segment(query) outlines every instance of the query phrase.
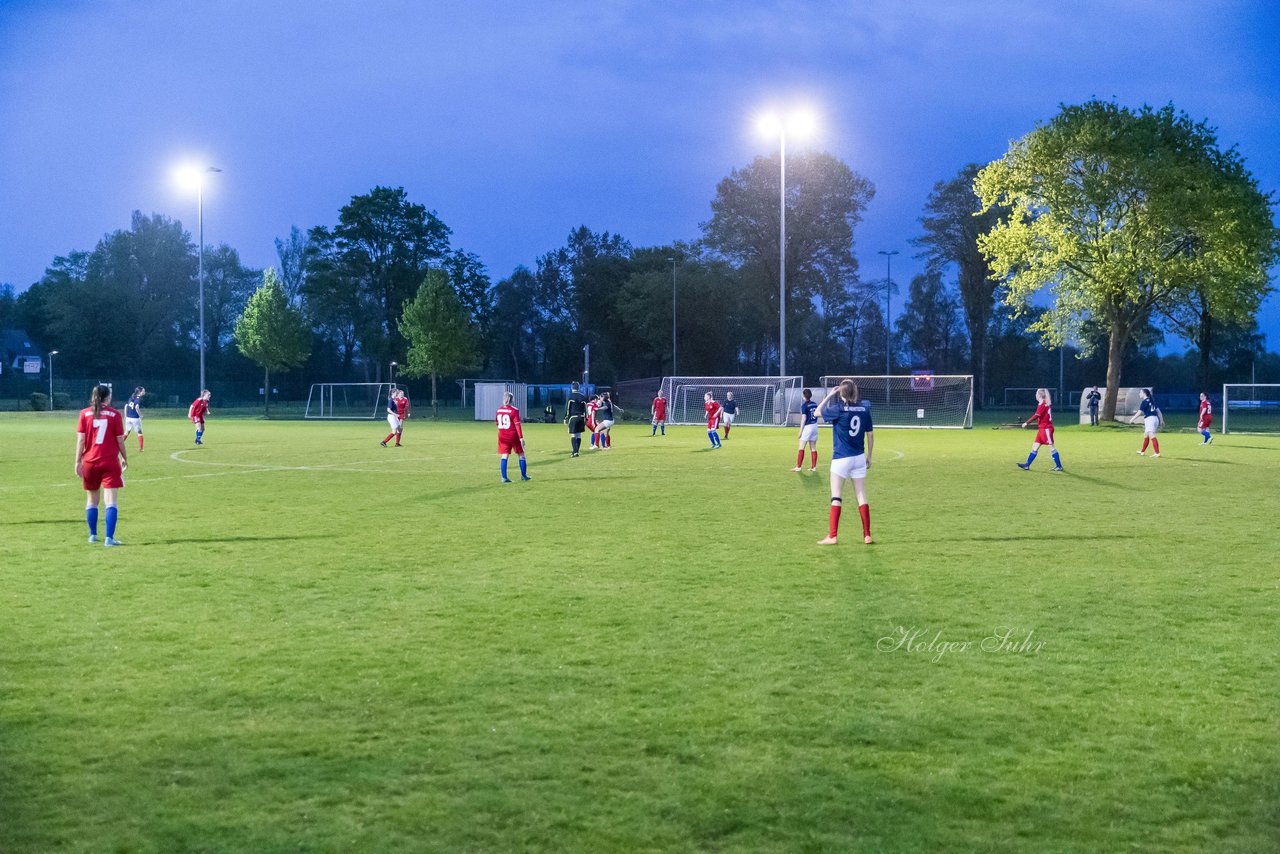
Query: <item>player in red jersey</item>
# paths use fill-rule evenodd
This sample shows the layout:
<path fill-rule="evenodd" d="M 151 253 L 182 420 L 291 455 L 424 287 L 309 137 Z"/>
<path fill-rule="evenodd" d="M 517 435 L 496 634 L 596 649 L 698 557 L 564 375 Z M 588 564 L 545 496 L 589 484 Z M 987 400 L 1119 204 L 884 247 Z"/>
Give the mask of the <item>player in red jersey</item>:
<path fill-rule="evenodd" d="M 203 389 L 198 398 L 190 404 L 188 416 L 195 426 L 195 445 L 202 445 L 202 436 L 205 429 L 205 416 L 209 409 L 209 402 L 212 393 L 207 389 Z"/>
<path fill-rule="evenodd" d="M 104 493 L 106 501 L 106 546 L 121 545 L 115 538 L 118 490 L 124 486 L 123 472 L 127 467 L 126 438 L 123 418 L 120 412 L 110 407 L 111 389 L 104 385 L 96 385 L 92 391 L 90 406 L 80 413 L 77 430 L 75 474 L 81 478 L 87 495 L 86 518 L 89 529 L 89 543 L 97 542 L 97 528 L 99 505 Z"/>
<path fill-rule="evenodd" d="M 596 431 L 596 412 L 599 406 L 599 395 L 594 395 L 586 404 L 586 426 L 591 435 L 590 443 L 592 448 L 595 449 L 599 447 L 597 443 L 599 437 Z"/>
<path fill-rule="evenodd" d="M 717 449 L 721 447 L 721 443 L 718 431 L 723 413 L 722 407 L 714 398 L 712 392 L 707 392 L 704 396 L 704 407 L 708 419 L 707 423 L 708 433 L 712 449 Z"/>
<path fill-rule="evenodd" d="M 410 401 L 405 390 L 402 388 L 397 390 L 397 394 L 395 402 L 399 424 L 395 432 L 395 446 L 400 448 L 403 430 L 403 423 L 407 418 L 411 417 Z"/>
<path fill-rule="evenodd" d="M 1200 393 L 1199 416 L 1197 425 L 1197 429 L 1203 437 L 1202 445 L 1212 444 L 1212 439 L 1210 429 L 1213 420 L 1211 403 L 1208 397 L 1205 393 Z"/>
<path fill-rule="evenodd" d="M 527 481 L 531 479 L 527 474 L 527 465 L 525 455 L 525 442 L 518 408 L 512 405 L 514 395 L 508 391 L 504 396 L 503 405 L 497 409 L 495 416 L 498 432 L 498 452 L 500 456 L 500 469 L 502 482 L 507 483 L 511 482 L 507 475 L 508 455 L 513 451 L 518 454 L 522 481 Z"/>
<path fill-rule="evenodd" d="M 653 430 L 650 436 L 657 435 L 660 428 L 663 436 L 665 436 L 665 429 L 667 410 L 667 402 L 661 389 L 657 393 L 657 395 L 651 406 L 652 426 Z"/>
<path fill-rule="evenodd" d="M 1036 391 L 1037 408 L 1034 414 L 1023 423 L 1024 429 L 1033 420 L 1037 421 L 1038 430 L 1030 453 L 1026 462 L 1017 464 L 1022 470 L 1029 470 L 1036 456 L 1041 445 L 1048 445 L 1052 453 L 1055 465 L 1053 471 L 1062 473 L 1063 469 L 1059 455 L 1054 444 L 1054 431 L 1051 412 L 1051 400 L 1049 391 L 1043 387 Z"/>

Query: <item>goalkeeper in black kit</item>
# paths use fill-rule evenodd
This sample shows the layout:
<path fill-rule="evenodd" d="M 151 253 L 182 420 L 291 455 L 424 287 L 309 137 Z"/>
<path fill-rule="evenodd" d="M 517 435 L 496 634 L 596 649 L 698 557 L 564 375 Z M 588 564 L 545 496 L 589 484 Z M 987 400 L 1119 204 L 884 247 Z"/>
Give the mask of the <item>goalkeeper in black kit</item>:
<path fill-rule="evenodd" d="M 581 435 L 585 428 L 586 422 L 586 398 L 580 391 L 578 382 L 573 382 L 567 402 L 565 420 L 571 440 L 571 456 L 578 458 L 581 444 Z"/>

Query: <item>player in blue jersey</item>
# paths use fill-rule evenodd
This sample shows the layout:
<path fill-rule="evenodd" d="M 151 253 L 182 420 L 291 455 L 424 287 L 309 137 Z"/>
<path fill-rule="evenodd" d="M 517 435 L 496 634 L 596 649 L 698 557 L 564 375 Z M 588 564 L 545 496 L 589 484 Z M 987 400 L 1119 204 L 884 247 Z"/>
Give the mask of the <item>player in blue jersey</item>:
<path fill-rule="evenodd" d="M 732 392 L 726 393 L 726 399 L 721 406 L 722 412 L 722 422 L 724 429 L 724 439 L 729 438 L 731 427 L 735 420 L 738 412 L 738 405 Z"/>
<path fill-rule="evenodd" d="M 806 387 L 802 392 L 804 400 L 800 407 L 801 421 L 798 452 L 796 465 L 791 471 L 801 473 L 804 459 L 805 445 L 809 446 L 811 453 L 811 463 L 810 472 L 816 472 L 818 428 L 817 414 L 818 406 L 812 399 L 812 391 Z"/>
<path fill-rule="evenodd" d="M 139 452 L 142 452 L 144 443 L 142 422 L 141 401 L 145 394 L 145 387 L 136 387 L 134 392 L 127 402 L 125 408 L 125 434 L 126 440 L 132 432 L 136 430 L 138 436 Z"/>
<path fill-rule="evenodd" d="M 1135 423 L 1141 417 L 1144 423 L 1144 440 L 1141 450 L 1137 451 L 1138 455 L 1144 455 L 1147 448 L 1150 444 L 1154 450 L 1154 457 L 1160 457 L 1160 448 L 1156 433 L 1163 421 L 1163 416 L 1154 399 L 1151 389 L 1144 387 L 1141 391 L 1141 401 L 1139 411 L 1131 418 L 1130 423 Z"/>
<path fill-rule="evenodd" d="M 845 379 L 818 404 L 820 413 L 833 427 L 833 456 L 831 464 L 831 500 L 828 537 L 818 541 L 818 545 L 835 545 L 837 541 L 844 483 L 846 479 L 852 480 L 856 491 L 865 543 L 871 545 L 870 513 L 865 490 L 865 477 L 870 466 L 874 442 L 872 418 L 869 405 L 860 401 L 856 382 Z"/>

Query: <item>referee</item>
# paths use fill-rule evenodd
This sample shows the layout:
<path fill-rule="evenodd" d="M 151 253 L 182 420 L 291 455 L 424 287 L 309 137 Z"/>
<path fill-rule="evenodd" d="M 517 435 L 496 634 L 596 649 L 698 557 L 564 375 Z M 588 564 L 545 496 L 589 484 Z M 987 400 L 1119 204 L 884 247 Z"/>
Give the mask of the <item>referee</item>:
<path fill-rule="evenodd" d="M 571 456 L 575 457 L 579 456 L 581 441 L 581 434 L 585 428 L 586 406 L 586 398 L 579 390 L 579 383 L 573 381 L 567 401 L 565 421 L 571 438 Z"/>

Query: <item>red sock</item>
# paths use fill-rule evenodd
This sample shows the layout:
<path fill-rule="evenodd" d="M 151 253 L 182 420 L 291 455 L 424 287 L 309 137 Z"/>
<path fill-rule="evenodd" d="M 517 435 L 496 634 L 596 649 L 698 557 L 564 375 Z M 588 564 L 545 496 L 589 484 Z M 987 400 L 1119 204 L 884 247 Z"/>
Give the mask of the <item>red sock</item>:
<path fill-rule="evenodd" d="M 724 434 L 726 438 L 729 436 L 730 430 L 730 425 L 725 424 Z"/>
<path fill-rule="evenodd" d="M 811 451 L 811 467 L 816 469 L 817 461 L 817 453 L 816 449 Z"/>
<path fill-rule="evenodd" d="M 1142 452 L 1146 451 L 1149 445 L 1150 441 L 1150 437 L 1144 437 L 1142 448 Z"/>
<path fill-rule="evenodd" d="M 800 449 L 798 452 L 796 468 L 802 467 L 804 455 L 803 449 Z"/>
<path fill-rule="evenodd" d="M 383 444 L 384 444 L 389 441 L 396 436 L 394 432 L 390 434 L 383 440 Z"/>
<path fill-rule="evenodd" d="M 859 512 L 862 522 L 864 537 L 870 537 L 870 513 L 868 504 L 861 504 L 859 507 Z"/>
<path fill-rule="evenodd" d="M 143 450 L 144 438 L 141 433 L 140 435 L 139 433 L 139 451 Z"/>
<path fill-rule="evenodd" d="M 1157 438 L 1152 437 L 1151 441 L 1156 454 L 1160 454 L 1160 448 L 1159 443 Z"/>
<path fill-rule="evenodd" d="M 829 523 L 829 537 L 833 539 L 837 538 L 839 525 L 839 521 L 841 513 L 841 504 L 832 504 L 830 508 Z"/>
<path fill-rule="evenodd" d="M 606 434 L 605 439 L 605 448 L 611 448 L 611 434 Z"/>
<path fill-rule="evenodd" d="M 401 434 L 396 432 L 395 437 L 396 438 L 395 445 L 400 447 L 401 443 Z"/>

